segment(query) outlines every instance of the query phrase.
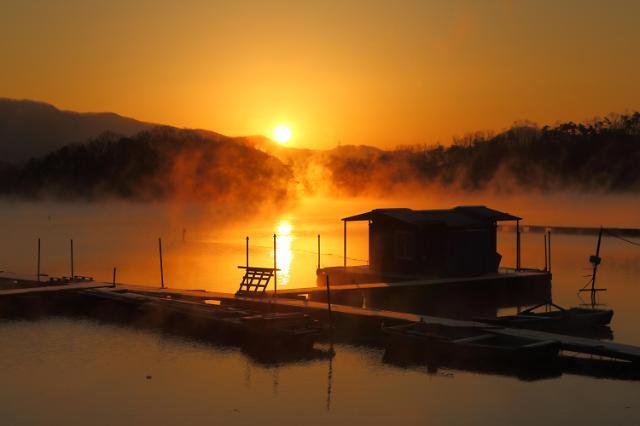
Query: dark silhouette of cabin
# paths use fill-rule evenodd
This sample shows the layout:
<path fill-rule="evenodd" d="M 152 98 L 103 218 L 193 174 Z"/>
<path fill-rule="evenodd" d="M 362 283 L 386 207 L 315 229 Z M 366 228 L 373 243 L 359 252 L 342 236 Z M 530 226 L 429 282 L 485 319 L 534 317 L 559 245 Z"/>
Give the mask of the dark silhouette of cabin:
<path fill-rule="evenodd" d="M 371 271 L 383 274 L 397 274 L 458 276 L 479 275 L 498 271 L 502 256 L 497 251 L 497 221 L 520 221 L 519 217 L 482 206 L 461 206 L 450 209 L 440 210 L 414 210 L 406 208 L 376 209 L 369 212 L 344 218 L 346 239 L 346 223 L 352 221 L 369 221 L 369 261 Z"/>

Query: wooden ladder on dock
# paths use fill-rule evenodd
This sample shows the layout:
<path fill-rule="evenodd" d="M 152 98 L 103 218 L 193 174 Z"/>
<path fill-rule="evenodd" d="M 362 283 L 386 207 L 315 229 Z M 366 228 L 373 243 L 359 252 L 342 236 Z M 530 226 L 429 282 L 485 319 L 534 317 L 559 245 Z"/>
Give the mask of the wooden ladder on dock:
<path fill-rule="evenodd" d="M 236 293 L 236 295 L 243 296 L 247 296 L 264 295 L 268 285 L 271 279 L 277 270 L 278 269 L 259 267 L 239 266 L 240 269 L 245 269 L 245 273 L 240 284 L 239 289 Z"/>

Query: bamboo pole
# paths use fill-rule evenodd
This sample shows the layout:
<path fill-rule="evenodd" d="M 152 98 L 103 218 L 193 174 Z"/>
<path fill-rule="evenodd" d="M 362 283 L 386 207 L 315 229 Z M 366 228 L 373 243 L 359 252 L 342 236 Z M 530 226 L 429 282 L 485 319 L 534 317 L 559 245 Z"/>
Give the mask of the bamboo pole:
<path fill-rule="evenodd" d="M 326 277 L 326 281 L 327 301 L 329 320 L 329 324 L 330 330 L 332 327 L 332 314 L 331 301 L 330 284 L 330 280 L 328 272 L 325 276 Z"/>
<path fill-rule="evenodd" d="M 38 238 L 37 243 L 37 279 L 38 283 L 40 281 L 41 273 L 41 240 L 42 239 Z"/>
<path fill-rule="evenodd" d="M 164 288 L 164 284 L 163 267 L 163 263 L 162 246 L 162 242 L 161 238 L 158 238 L 159 250 L 160 271 L 161 279 L 161 288 Z"/>
<path fill-rule="evenodd" d="M 347 266 L 347 221 L 345 220 L 342 222 L 344 223 L 343 232 L 343 243 L 344 261 L 344 267 L 346 270 Z"/>
<path fill-rule="evenodd" d="M 274 297 L 277 297 L 277 237 L 275 233 L 273 235 L 273 240 L 274 260 Z"/>
<path fill-rule="evenodd" d="M 521 256 L 520 249 L 520 242 L 521 238 L 520 233 L 520 224 L 518 219 L 516 222 L 516 271 L 520 271 L 521 266 L 520 261 L 520 254 Z"/>
<path fill-rule="evenodd" d="M 548 271 L 548 263 L 547 240 L 547 233 L 545 229 L 544 238 L 544 270 L 545 272 Z"/>
<path fill-rule="evenodd" d="M 70 276 L 72 283 L 74 280 L 74 246 L 73 239 L 70 239 L 70 258 L 71 276 Z"/>
<path fill-rule="evenodd" d="M 317 237 L 317 269 L 319 270 L 321 266 L 321 245 L 320 234 L 318 234 Z"/>
<path fill-rule="evenodd" d="M 552 233 L 550 229 L 548 232 L 548 236 L 547 240 L 548 244 L 548 271 L 551 272 L 552 270 L 552 259 L 551 252 L 552 254 L 551 245 L 551 235 Z"/>
<path fill-rule="evenodd" d="M 248 269 L 249 267 L 249 236 L 246 236 L 245 243 L 246 264 L 246 268 Z"/>

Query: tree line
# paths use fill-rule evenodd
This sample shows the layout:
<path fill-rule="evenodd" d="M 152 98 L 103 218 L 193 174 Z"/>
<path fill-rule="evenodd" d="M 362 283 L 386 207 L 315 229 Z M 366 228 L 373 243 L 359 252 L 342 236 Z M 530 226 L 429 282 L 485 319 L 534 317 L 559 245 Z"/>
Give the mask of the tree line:
<path fill-rule="evenodd" d="M 416 185 L 427 187 L 433 185 L 470 191 L 485 190 L 569 190 L 615 192 L 640 191 L 640 112 L 626 115 L 612 115 L 586 123 L 562 123 L 555 126 L 540 127 L 528 122 L 515 124 L 509 129 L 497 135 L 479 132 L 456 139 L 451 146 L 412 146 L 386 151 L 367 148 L 335 149 L 323 161 L 335 186 L 351 194 L 374 192 L 386 193 L 390 190 L 416 189 Z"/>

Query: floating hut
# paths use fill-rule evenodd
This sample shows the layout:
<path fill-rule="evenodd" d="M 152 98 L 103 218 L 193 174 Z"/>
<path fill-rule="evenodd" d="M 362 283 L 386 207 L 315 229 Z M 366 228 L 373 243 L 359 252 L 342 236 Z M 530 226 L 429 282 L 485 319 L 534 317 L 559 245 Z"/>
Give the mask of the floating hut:
<path fill-rule="evenodd" d="M 515 221 L 516 248 L 515 263 L 507 275 L 514 278 L 522 271 L 520 257 L 520 217 L 483 206 L 460 206 L 449 209 L 427 210 L 414 210 L 407 208 L 374 209 L 368 212 L 342 218 L 344 226 L 344 262 L 342 267 L 318 268 L 318 284 L 323 286 L 328 275 L 332 284 L 392 283 L 420 280 L 431 283 L 438 281 L 454 281 L 462 283 L 484 279 L 505 278 L 505 270 L 501 268 L 502 255 L 498 252 L 497 243 L 498 222 Z M 367 265 L 347 266 L 347 223 L 358 221 L 368 221 L 369 239 L 368 243 L 369 261 Z M 550 276 L 546 271 L 540 271 L 547 281 Z"/>
<path fill-rule="evenodd" d="M 347 222 L 367 221 L 369 225 L 369 258 L 371 271 L 386 275 L 417 275 L 424 274 L 442 276 L 476 276 L 498 271 L 502 256 L 497 251 L 497 221 L 520 221 L 520 217 L 481 206 L 460 206 L 451 209 L 439 210 L 414 210 L 406 208 L 380 209 L 344 218 L 345 230 Z"/>

